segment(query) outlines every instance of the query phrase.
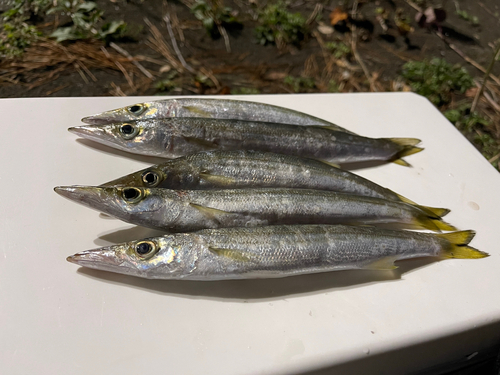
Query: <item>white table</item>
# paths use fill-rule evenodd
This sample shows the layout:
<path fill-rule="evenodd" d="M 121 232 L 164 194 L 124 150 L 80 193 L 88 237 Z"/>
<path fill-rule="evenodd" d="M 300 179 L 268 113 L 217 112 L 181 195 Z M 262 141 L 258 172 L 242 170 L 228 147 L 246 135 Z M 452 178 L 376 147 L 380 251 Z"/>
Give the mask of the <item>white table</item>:
<path fill-rule="evenodd" d="M 422 204 L 453 209 L 446 220 L 462 229 L 475 229 L 478 233 L 471 245 L 492 255 L 482 260 L 404 261 L 396 273 L 370 271 L 346 271 L 272 280 L 253 280 L 213 282 L 155 281 L 84 269 L 64 261 L 66 256 L 84 250 L 153 234 L 63 199 L 51 190 L 58 185 L 82 184 L 96 185 L 142 168 L 156 161 L 146 157 L 132 156 L 78 139 L 65 130 L 80 123 L 80 117 L 152 98 L 98 98 L 0 99 L 1 127 L 0 209 L 3 215 L 0 228 L 0 373 L 5 374 L 241 374 L 291 374 L 324 368 L 327 373 L 411 373 L 449 360 L 460 360 L 493 344 L 498 338 L 500 315 L 500 195 L 500 175 L 426 99 L 410 93 L 382 94 L 283 95 L 239 97 L 293 108 L 331 121 L 360 134 L 375 137 L 416 137 L 422 139 L 425 151 L 407 158 L 413 169 L 391 164 L 356 171 L 360 174 Z"/>

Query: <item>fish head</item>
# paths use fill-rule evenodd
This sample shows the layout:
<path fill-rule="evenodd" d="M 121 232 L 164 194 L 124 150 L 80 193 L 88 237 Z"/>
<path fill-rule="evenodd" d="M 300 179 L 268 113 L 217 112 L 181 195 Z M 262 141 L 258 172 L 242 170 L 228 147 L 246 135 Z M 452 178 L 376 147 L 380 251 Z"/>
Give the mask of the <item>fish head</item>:
<path fill-rule="evenodd" d="M 153 121 L 129 121 L 131 122 L 116 123 L 97 125 L 85 125 L 68 128 L 69 131 L 81 137 L 118 149 L 129 152 L 152 155 L 151 150 L 159 149 L 157 143 L 162 137 L 158 137 L 159 131 L 157 127 Z"/>
<path fill-rule="evenodd" d="M 100 185 L 104 187 L 112 187 L 110 186 L 119 187 L 135 187 L 154 188 L 162 185 L 162 184 L 167 178 L 169 172 L 156 165 L 128 175 L 127 175 Z"/>
<path fill-rule="evenodd" d="M 98 114 L 82 118 L 82 122 L 94 125 L 99 125 L 112 123 L 123 122 L 157 118 L 163 107 L 157 102 L 146 102 L 134 104 L 130 106 L 125 107 L 103 112 Z"/>
<path fill-rule="evenodd" d="M 179 189 L 196 189 L 200 181 L 200 168 L 194 166 L 185 158 L 181 157 L 161 164 L 156 165 L 119 178 L 105 183 L 99 186 L 132 187 L 156 188 Z"/>
<path fill-rule="evenodd" d="M 68 257 L 68 261 L 84 267 L 147 278 L 169 278 L 174 279 L 185 273 L 186 261 L 183 256 L 182 247 L 178 240 L 179 235 L 166 235 L 168 236 L 149 238 L 100 248 L 81 252 Z"/>
<path fill-rule="evenodd" d="M 62 186 L 54 188 L 57 193 L 71 200 L 127 222 L 139 225 L 156 228 L 163 228 L 176 220 L 180 214 L 181 208 L 178 195 L 173 191 L 161 189 L 153 189 L 133 187 L 103 187 L 81 186 Z"/>

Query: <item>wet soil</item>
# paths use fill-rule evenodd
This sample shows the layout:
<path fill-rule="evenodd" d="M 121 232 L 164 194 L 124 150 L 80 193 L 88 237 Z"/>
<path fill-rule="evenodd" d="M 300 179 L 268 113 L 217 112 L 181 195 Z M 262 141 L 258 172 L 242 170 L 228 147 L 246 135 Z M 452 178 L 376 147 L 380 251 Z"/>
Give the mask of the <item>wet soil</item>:
<path fill-rule="evenodd" d="M 82 79 L 82 73 L 74 69 L 67 69 L 42 85 L 22 84 L 29 81 L 28 77 L 17 77 L 14 84 L 7 82 L 0 83 L 0 97 L 138 95 L 227 94 L 236 92 L 242 88 L 253 88 L 262 93 L 313 92 L 327 92 L 329 78 L 341 83 L 339 91 L 370 91 L 368 80 L 352 55 L 329 67 L 320 43 L 339 40 L 350 43 L 353 28 L 339 23 L 333 33 L 325 34 L 317 30 L 318 22 L 311 27 L 316 33 L 298 46 L 289 46 L 280 50 L 274 45 L 263 46 L 256 43 L 254 32 L 256 11 L 263 3 L 251 1 L 226 1 L 225 4 L 235 10 L 244 26 L 239 30 L 228 30 L 231 52 L 227 53 L 223 38 L 213 39 L 208 35 L 186 5 L 180 2 L 169 1 L 169 14 L 176 13 L 178 20 L 176 31 L 181 30 L 184 40 L 180 40 L 180 33 L 175 33 L 182 56 L 194 70 L 205 69 L 212 73 L 216 81 L 197 82 L 193 75 L 184 70 L 173 79 L 175 86 L 162 90 L 154 87 L 158 82 L 171 75 L 172 70 L 166 72 L 172 64 L 163 56 L 147 44 L 151 29 L 143 23 L 145 17 L 159 29 L 168 45 L 172 43 L 162 18 L 166 9 L 160 0 L 137 1 L 97 1 L 99 7 L 104 10 L 106 21 L 122 19 L 135 30 L 134 40 L 116 43 L 133 56 L 144 56 L 156 62 L 140 61 L 155 77 L 150 80 L 139 74 L 131 77 L 135 84 L 132 88 L 121 70 L 93 68 L 89 69 L 97 80 Z M 360 1 L 356 26 L 356 45 L 360 57 L 377 83 L 376 89 L 382 91 L 405 88 L 393 83 L 400 76 L 402 65 L 408 61 L 441 57 L 452 63 L 458 63 L 466 67 L 473 77 L 482 77 L 483 73 L 465 61 L 460 52 L 486 68 L 492 56 L 491 43 L 500 38 L 500 3 L 496 0 L 470 1 L 443 1 L 447 19 L 439 26 L 447 42 L 436 35 L 436 27 L 420 28 L 414 18 L 418 12 L 403 0 Z M 329 14 L 340 5 L 348 12 L 351 5 L 336 1 L 322 2 L 323 7 L 318 20 L 319 24 L 330 25 Z M 295 89 L 283 82 L 286 75 L 311 77 L 316 87 Z M 290 11 L 301 13 L 307 18 L 313 11 L 318 1 L 299 0 L 291 4 Z M 399 33 L 394 21 L 394 16 L 399 8 L 414 30 L 404 37 Z M 478 18 L 479 22 L 476 26 L 456 15 L 456 2 L 461 9 Z M 389 14 L 386 33 L 377 19 L 376 8 L 383 8 Z M 495 75 L 500 75 L 500 63 L 493 70 Z M 45 69 L 49 73 L 54 67 L 48 65 Z M 449 47 L 451 43 L 459 53 Z"/>

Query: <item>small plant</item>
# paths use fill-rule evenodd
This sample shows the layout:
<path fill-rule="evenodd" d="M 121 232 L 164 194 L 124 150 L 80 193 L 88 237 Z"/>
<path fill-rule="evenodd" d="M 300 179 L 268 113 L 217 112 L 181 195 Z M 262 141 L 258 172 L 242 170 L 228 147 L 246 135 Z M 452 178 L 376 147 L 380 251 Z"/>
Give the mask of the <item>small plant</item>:
<path fill-rule="evenodd" d="M 309 31 L 307 27 L 305 18 L 299 13 L 291 13 L 287 11 L 284 3 L 280 2 L 267 5 L 260 13 L 258 17 L 259 26 L 256 27 L 255 34 L 259 43 L 263 45 L 270 44 L 276 44 L 278 48 L 282 48 L 288 44 L 293 44 L 297 45 L 308 35 Z"/>
<path fill-rule="evenodd" d="M 34 26 L 31 26 L 24 22 L 8 22 L 4 23 L 2 32 L 0 32 L 0 56 L 11 58 L 20 56 L 29 45 L 33 42 L 41 35 Z"/>
<path fill-rule="evenodd" d="M 178 76 L 177 71 L 172 71 L 168 72 L 165 78 L 160 80 L 155 83 L 154 87 L 161 93 L 168 92 L 174 90 L 177 86 L 177 85 L 174 80 Z"/>
<path fill-rule="evenodd" d="M 472 77 L 468 73 L 466 69 L 457 65 L 451 65 L 442 59 L 435 58 L 430 61 L 418 62 L 413 61 L 406 63 L 403 67 L 402 75 L 410 86 L 413 91 L 428 98 L 431 102 L 437 106 L 449 103 L 451 99 L 452 92 L 456 91 L 463 93 L 473 85 Z"/>
<path fill-rule="evenodd" d="M 470 112 L 471 106 L 469 102 L 455 109 L 452 109 L 444 112 L 445 117 L 456 126 L 460 131 L 466 135 L 481 152 L 485 158 L 490 159 L 494 156 L 500 153 L 500 146 L 493 136 L 490 134 L 492 122 L 477 112 Z M 499 168 L 497 163 L 494 167 Z"/>
<path fill-rule="evenodd" d="M 289 76 L 285 77 L 284 82 L 284 83 L 289 86 L 290 86 L 292 90 L 296 93 L 303 92 L 307 92 L 307 91 L 316 87 L 315 83 L 313 79 L 308 77 L 298 77 Z"/>
<path fill-rule="evenodd" d="M 236 19 L 236 13 L 229 7 L 224 6 L 221 0 L 209 0 L 208 2 L 203 0 L 198 0 L 189 8 L 195 17 L 202 22 L 203 26 L 209 35 L 213 38 L 221 37 L 221 27 L 229 28 L 234 27 L 238 27 L 242 24 Z"/>
<path fill-rule="evenodd" d="M 328 82 L 328 84 L 327 91 L 330 93 L 336 93 L 340 92 L 340 88 L 339 84 L 333 79 Z"/>
<path fill-rule="evenodd" d="M 71 40 L 95 38 L 108 41 L 111 39 L 125 35 L 126 25 L 124 21 L 115 21 L 105 24 L 99 28 L 97 25 L 102 19 L 103 11 L 97 8 L 96 2 L 80 0 L 72 0 L 70 1 L 58 1 L 57 6 L 53 7 L 47 11 L 47 14 L 56 13 L 70 16 L 72 25 L 64 27 L 60 27 L 53 32 L 50 36 L 54 38 L 59 42 L 67 40 Z"/>
<path fill-rule="evenodd" d="M 231 94 L 236 95 L 256 95 L 261 93 L 259 89 L 255 88 L 252 88 L 243 87 L 239 88 L 236 88 L 231 90 Z"/>
<path fill-rule="evenodd" d="M 455 1 L 456 13 L 459 17 L 466 21 L 468 21 L 471 25 L 476 26 L 480 25 L 479 24 L 479 20 L 477 16 L 470 15 L 467 11 L 460 9 L 459 5 L 457 1 Z"/>
<path fill-rule="evenodd" d="M 20 56 L 28 46 L 36 40 L 41 34 L 35 27 L 29 24 L 29 20 L 44 14 L 45 10 L 52 4 L 52 0 L 33 0 L 29 1 L 21 0 L 11 0 L 6 3 L 9 7 L 6 11 L 2 13 L 2 26 L 0 32 L 0 56 L 11 58 Z"/>
<path fill-rule="evenodd" d="M 338 59 L 345 58 L 349 57 L 351 54 L 351 48 L 346 44 L 342 42 L 327 42 L 326 44 L 326 48 L 332 53 L 334 57 Z"/>

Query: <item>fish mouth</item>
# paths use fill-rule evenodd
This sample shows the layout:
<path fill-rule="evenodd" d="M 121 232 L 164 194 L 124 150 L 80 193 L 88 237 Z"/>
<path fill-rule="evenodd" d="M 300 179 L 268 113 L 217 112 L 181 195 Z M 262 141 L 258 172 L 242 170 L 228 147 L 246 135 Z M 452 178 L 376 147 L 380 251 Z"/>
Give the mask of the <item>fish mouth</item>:
<path fill-rule="evenodd" d="M 119 257 L 114 249 L 117 245 L 105 248 L 89 250 L 77 253 L 66 258 L 68 262 L 76 264 L 83 267 L 106 271 L 131 275 L 135 275 L 138 273 L 136 269 Z"/>
<path fill-rule="evenodd" d="M 92 139 L 94 138 L 101 137 L 106 133 L 100 127 L 96 127 L 96 125 L 82 125 L 80 126 L 72 127 L 68 128 L 68 131 L 81 137 L 86 138 Z"/>
<path fill-rule="evenodd" d="M 68 131 L 82 138 L 88 139 L 111 147 L 115 148 L 119 147 L 114 137 L 106 131 L 105 126 L 109 125 L 107 124 L 105 125 L 85 125 L 73 127 L 68 128 Z"/>
<path fill-rule="evenodd" d="M 116 213 L 113 209 L 114 203 L 113 195 L 116 189 L 112 187 L 103 187 L 81 186 L 75 185 L 77 186 L 59 186 L 54 188 L 54 191 L 58 194 L 66 198 L 90 208 L 100 211 L 113 216 Z"/>
<path fill-rule="evenodd" d="M 116 120 L 114 115 L 113 112 L 105 112 L 93 115 L 82 118 L 81 121 L 87 124 L 92 125 L 102 125 L 109 124 L 115 121 Z"/>

